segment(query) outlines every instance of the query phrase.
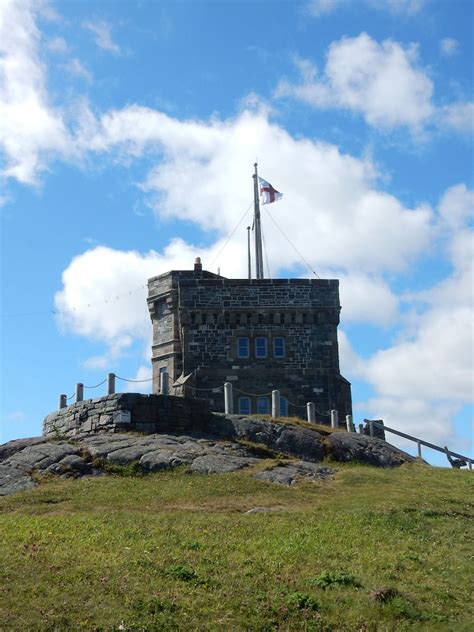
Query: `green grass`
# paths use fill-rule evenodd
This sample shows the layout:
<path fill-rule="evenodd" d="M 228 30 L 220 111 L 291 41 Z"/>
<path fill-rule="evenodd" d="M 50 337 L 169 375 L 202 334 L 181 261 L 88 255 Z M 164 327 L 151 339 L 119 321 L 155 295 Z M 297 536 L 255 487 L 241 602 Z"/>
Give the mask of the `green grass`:
<path fill-rule="evenodd" d="M 290 488 L 259 482 L 242 473 L 210 476 L 192 475 L 183 470 L 138 477 L 113 475 L 72 481 L 52 480 L 31 491 L 0 499 L 0 630 L 119 630 L 193 630 L 322 630 L 327 631 L 472 630 L 472 544 L 474 511 L 473 476 L 468 472 L 435 469 L 416 464 L 389 471 L 354 465 L 341 466 L 334 480 L 324 485 L 302 484 Z M 243 513 L 256 505 L 278 508 L 279 512 L 250 514 Z M 385 599 L 374 599 L 372 592 L 384 590 Z"/>

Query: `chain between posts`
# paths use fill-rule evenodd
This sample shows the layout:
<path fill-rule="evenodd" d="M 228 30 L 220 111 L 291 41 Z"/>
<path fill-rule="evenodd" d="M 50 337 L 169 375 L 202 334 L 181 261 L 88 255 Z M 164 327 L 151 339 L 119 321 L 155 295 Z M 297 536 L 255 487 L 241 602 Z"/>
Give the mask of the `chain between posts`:
<path fill-rule="evenodd" d="M 107 378 L 106 377 L 103 381 L 95 385 L 91 386 L 84 385 L 84 388 L 87 389 L 93 389 L 103 385 L 103 384 L 107 382 Z"/>
<path fill-rule="evenodd" d="M 272 391 L 271 391 L 267 393 L 251 393 L 244 391 L 241 390 L 237 388 L 234 388 L 235 391 L 239 393 L 241 393 L 248 396 L 257 397 L 268 396 L 272 395 Z"/>
<path fill-rule="evenodd" d="M 153 377 L 147 379 L 137 380 L 133 380 L 121 377 L 117 375 L 115 375 L 116 379 L 118 379 L 126 382 L 135 383 L 140 383 L 149 382 L 153 380 Z M 105 379 L 104 382 L 106 381 Z"/>

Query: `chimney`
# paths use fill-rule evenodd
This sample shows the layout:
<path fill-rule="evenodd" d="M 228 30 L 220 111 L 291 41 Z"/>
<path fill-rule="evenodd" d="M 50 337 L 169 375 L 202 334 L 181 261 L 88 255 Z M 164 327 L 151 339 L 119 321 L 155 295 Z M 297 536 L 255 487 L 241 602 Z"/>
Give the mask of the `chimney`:
<path fill-rule="evenodd" d="M 196 276 L 200 276 L 202 273 L 202 266 L 201 259 L 200 257 L 196 257 L 194 264 L 194 275 Z"/>

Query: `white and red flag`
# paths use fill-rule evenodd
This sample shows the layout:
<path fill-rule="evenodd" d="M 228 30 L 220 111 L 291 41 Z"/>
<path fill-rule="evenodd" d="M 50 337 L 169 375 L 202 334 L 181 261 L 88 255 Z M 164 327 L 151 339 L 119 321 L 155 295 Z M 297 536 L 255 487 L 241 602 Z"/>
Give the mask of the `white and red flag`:
<path fill-rule="evenodd" d="M 259 177 L 260 192 L 262 200 L 262 204 L 268 204 L 277 201 L 283 197 L 283 194 L 277 191 L 270 183 L 263 179 L 264 178 Z"/>

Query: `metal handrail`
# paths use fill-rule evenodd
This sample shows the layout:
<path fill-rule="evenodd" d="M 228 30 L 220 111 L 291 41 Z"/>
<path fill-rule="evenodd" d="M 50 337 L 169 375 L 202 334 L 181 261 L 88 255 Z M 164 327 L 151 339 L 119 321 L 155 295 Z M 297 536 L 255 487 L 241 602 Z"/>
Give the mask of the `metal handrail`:
<path fill-rule="evenodd" d="M 426 441 L 389 427 L 379 423 L 370 419 L 369 424 L 412 441 L 416 443 L 445 454 L 448 454 L 456 458 L 465 460 L 469 465 L 470 470 L 472 466 L 473 459 L 464 455 L 454 452 L 446 448 L 441 447 Z"/>

